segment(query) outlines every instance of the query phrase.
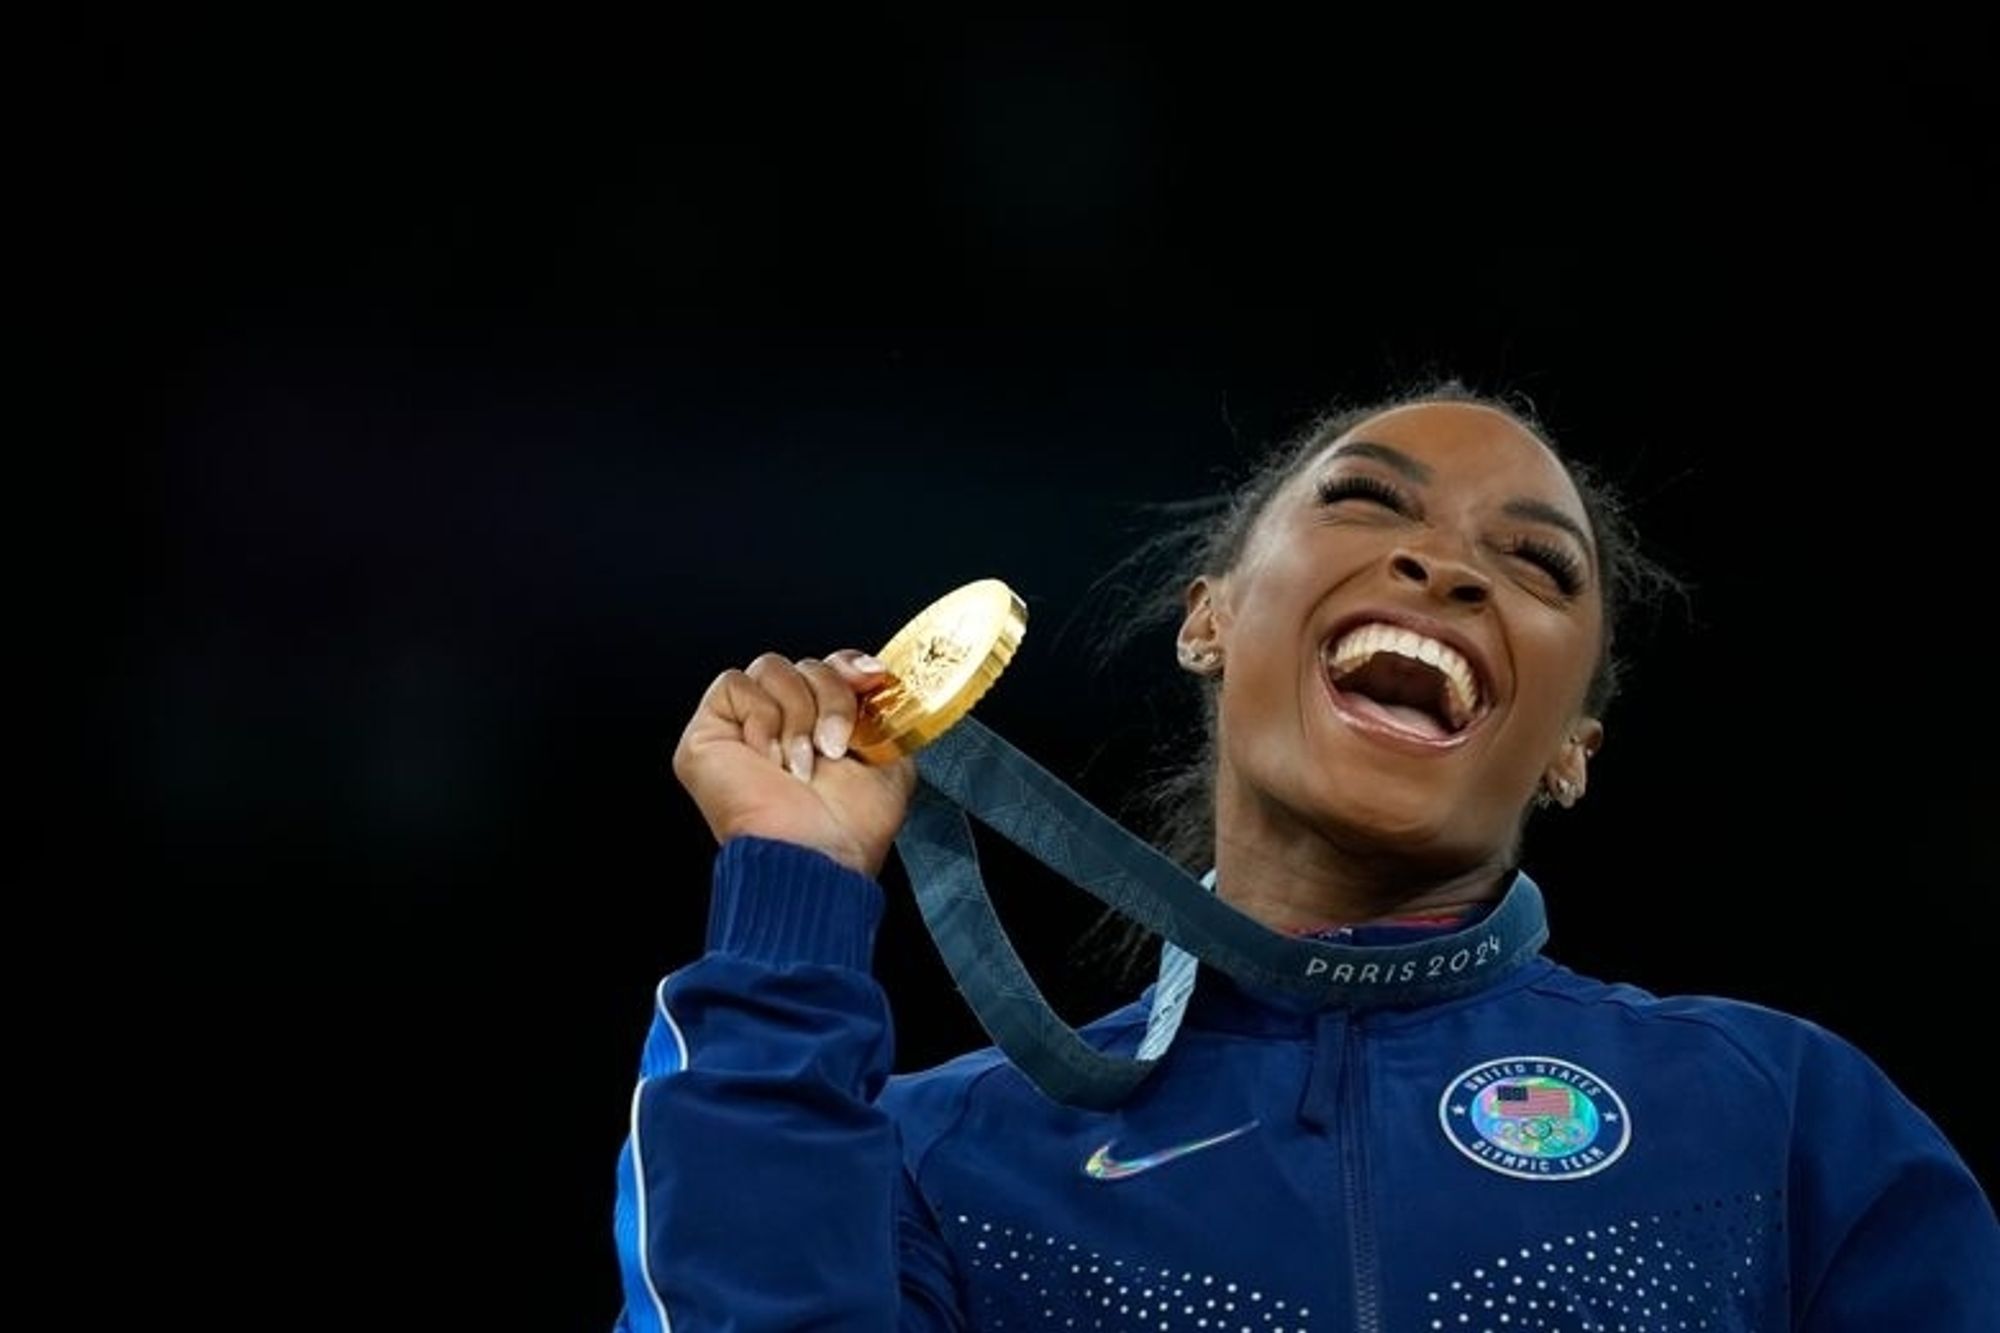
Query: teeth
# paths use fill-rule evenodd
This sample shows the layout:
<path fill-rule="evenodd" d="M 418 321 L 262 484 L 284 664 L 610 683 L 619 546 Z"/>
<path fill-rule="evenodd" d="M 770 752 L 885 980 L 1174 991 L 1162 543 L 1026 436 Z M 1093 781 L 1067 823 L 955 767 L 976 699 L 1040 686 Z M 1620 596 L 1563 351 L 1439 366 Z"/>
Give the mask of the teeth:
<path fill-rule="evenodd" d="M 1368 623 L 1351 630 L 1330 646 L 1325 655 L 1327 667 L 1338 676 L 1379 652 L 1389 652 L 1430 665 L 1439 671 L 1448 682 L 1453 723 L 1461 726 L 1476 709 L 1479 699 L 1475 678 L 1468 661 L 1452 647 L 1402 627 L 1379 623 Z"/>

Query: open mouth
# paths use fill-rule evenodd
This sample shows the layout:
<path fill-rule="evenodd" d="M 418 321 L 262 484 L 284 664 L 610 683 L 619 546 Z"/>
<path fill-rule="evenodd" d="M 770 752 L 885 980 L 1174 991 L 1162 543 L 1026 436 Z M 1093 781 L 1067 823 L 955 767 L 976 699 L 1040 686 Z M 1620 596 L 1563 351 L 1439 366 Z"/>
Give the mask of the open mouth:
<path fill-rule="evenodd" d="M 1376 620 L 1345 628 L 1322 645 L 1322 665 L 1338 708 L 1352 719 L 1371 728 L 1431 743 L 1448 742 L 1465 733 L 1487 710 L 1487 697 L 1478 672 L 1463 653 L 1443 642 L 1407 628 Z"/>

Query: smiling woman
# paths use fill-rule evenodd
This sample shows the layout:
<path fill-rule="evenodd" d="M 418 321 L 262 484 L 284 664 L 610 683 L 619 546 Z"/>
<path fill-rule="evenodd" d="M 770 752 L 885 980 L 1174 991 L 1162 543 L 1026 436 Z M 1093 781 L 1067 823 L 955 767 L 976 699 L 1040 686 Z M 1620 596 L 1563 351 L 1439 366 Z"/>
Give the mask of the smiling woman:
<path fill-rule="evenodd" d="M 1429 594 L 1344 613 L 1320 651 L 1334 710 L 1357 726 L 1448 746 L 1481 722 L 1496 698 L 1495 667 L 1459 620 L 1487 635 L 1506 615 L 1491 578 L 1464 578 L 1464 564 L 1433 568 L 1420 545 L 1440 521 L 1484 523 L 1477 548 L 1505 569 L 1498 586 L 1540 596 L 1550 625 L 1594 621 L 1595 644 L 1574 649 L 1580 660 L 1556 669 L 1588 668 L 1578 708 L 1583 732 L 1566 765 L 1502 803 L 1518 834 L 1534 808 L 1572 805 L 1584 795 L 1589 760 L 1603 744 L 1602 720 L 1621 690 L 1627 667 L 1619 648 L 1630 622 L 1682 590 L 1678 578 L 1646 553 L 1615 489 L 1578 461 L 1561 459 L 1547 432 L 1524 405 L 1481 396 L 1448 379 L 1372 405 L 1327 413 L 1268 456 L 1229 492 L 1152 537 L 1131 555 L 1128 577 L 1164 564 L 1169 571 L 1141 602 L 1124 610 L 1100 641 L 1107 662 L 1163 621 L 1180 623 L 1180 663 L 1202 684 L 1203 744 L 1167 751 L 1166 775 L 1130 803 L 1156 844 L 1195 871 L 1216 863 L 1223 650 L 1205 641 L 1212 627 L 1211 589 L 1240 581 L 1245 568 L 1287 519 L 1309 539 L 1315 527 L 1407 535 L 1387 556 L 1403 594 L 1443 579 Z M 1434 467 L 1388 441 L 1412 425 L 1448 426 L 1477 462 L 1483 441 L 1501 446 L 1488 466 L 1510 457 L 1533 472 L 1516 494 L 1499 475 L 1491 515 L 1454 518 L 1429 491 L 1440 484 Z M 1132 934 L 1115 952 L 1133 953 L 1139 937 Z"/>
<path fill-rule="evenodd" d="M 1259 894 L 1280 927 L 1310 927 L 1490 897 L 1513 861 L 1521 818 L 1537 789 L 1578 795 L 1603 727 L 1589 711 L 1589 689 L 1605 635 L 1593 551 L 1578 490 L 1550 448 L 1511 413 L 1478 403 L 1428 400 L 1376 413 L 1305 460 L 1263 508 L 1232 567 L 1194 578 L 1179 644 L 1221 678 L 1215 860 L 1225 898 Z"/>
<path fill-rule="evenodd" d="M 1249 982 L 1166 949 L 1159 984 L 1082 1031 L 1098 1053 L 1154 1061 L 1122 1105 L 1065 1105 L 994 1048 L 893 1078 L 890 1005 L 868 970 L 883 900 L 877 877 L 911 806 L 914 761 L 865 762 L 848 750 L 859 696 L 884 682 L 883 665 L 852 649 L 796 661 L 768 653 L 716 677 L 680 737 L 673 768 L 718 839 L 707 951 L 662 981 L 620 1165 L 616 1232 L 627 1297 L 620 1328 L 1430 1329 L 1974 1330 L 2000 1326 L 2000 1223 L 1959 1154 L 1859 1049 L 1807 1020 L 1725 998 L 1660 996 L 1583 976 L 1543 956 L 1542 894 L 1521 864 L 1522 831 L 1535 810 L 1582 800 L 1618 683 L 1617 629 L 1627 610 L 1673 583 L 1641 554 L 1611 492 L 1561 456 L 1527 413 L 1447 384 L 1318 422 L 1220 503 L 1170 592 L 1179 660 L 1204 699 L 1206 745 L 1159 789 L 1157 842 L 1272 941 L 1314 941 L 1313 965 L 1341 985 L 1319 1000 Z"/>

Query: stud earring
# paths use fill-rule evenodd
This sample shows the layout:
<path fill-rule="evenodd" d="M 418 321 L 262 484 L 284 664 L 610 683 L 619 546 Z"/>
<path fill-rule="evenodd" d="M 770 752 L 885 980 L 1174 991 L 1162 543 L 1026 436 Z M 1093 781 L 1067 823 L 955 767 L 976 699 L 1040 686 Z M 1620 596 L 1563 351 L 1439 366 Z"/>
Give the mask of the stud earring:
<path fill-rule="evenodd" d="M 1549 785 L 1540 787 L 1536 791 L 1532 799 L 1533 806 L 1537 809 L 1545 809 L 1560 801 L 1566 803 L 1571 800 L 1576 789 L 1575 784 L 1564 778 L 1555 778 Z"/>

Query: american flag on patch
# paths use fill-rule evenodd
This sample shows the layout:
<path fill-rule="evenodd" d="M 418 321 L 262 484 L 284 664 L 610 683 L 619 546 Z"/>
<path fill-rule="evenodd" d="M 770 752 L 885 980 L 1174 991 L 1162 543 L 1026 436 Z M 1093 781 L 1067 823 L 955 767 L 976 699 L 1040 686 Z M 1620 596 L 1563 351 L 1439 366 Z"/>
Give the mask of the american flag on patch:
<path fill-rule="evenodd" d="M 1569 1088 L 1559 1085 L 1536 1085 L 1509 1083 L 1497 1086 L 1493 1091 L 1492 1109 L 1494 1114 L 1505 1117 L 1553 1116 L 1566 1118 L 1572 1114 L 1572 1094 Z"/>

